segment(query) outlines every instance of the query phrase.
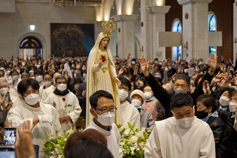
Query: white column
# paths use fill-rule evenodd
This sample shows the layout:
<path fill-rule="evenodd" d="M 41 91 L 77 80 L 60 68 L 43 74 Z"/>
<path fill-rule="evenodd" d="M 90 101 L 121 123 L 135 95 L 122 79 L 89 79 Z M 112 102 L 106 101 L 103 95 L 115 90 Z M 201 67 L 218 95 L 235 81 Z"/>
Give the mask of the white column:
<path fill-rule="evenodd" d="M 133 15 L 119 15 L 115 16 L 115 20 L 114 20 L 117 24 L 117 34 L 118 50 L 118 54 L 121 59 L 123 59 L 127 58 L 128 54 L 131 54 L 132 59 L 134 56 L 134 21 L 136 21 L 138 17 L 139 16 L 135 14 Z"/>
<path fill-rule="evenodd" d="M 182 5 L 183 9 L 183 45 L 187 46 L 188 47 L 183 49 L 183 59 L 190 60 L 193 58 L 203 58 L 206 63 L 208 59 L 209 50 L 208 41 L 208 3 L 212 2 L 212 0 L 194 0 L 196 1 L 190 0 L 177 0 L 180 5 Z"/>
<path fill-rule="evenodd" d="M 151 45 L 150 28 L 150 21 L 151 19 L 149 13 L 147 11 L 147 6 L 150 6 L 152 4 L 150 0 L 141 0 L 141 56 L 144 56 L 145 58 L 150 60 L 151 59 L 150 57 L 150 53 L 152 49 Z"/>
<path fill-rule="evenodd" d="M 151 41 L 150 42 L 151 46 L 150 53 L 150 60 L 155 60 L 153 59 L 158 58 L 159 60 L 163 60 L 166 59 L 165 52 L 165 47 L 159 47 L 159 42 L 158 33 L 161 32 L 165 32 L 165 14 L 169 12 L 170 6 L 149 6 L 151 7 L 147 7 L 148 13 L 151 14 L 150 29 L 150 37 Z"/>

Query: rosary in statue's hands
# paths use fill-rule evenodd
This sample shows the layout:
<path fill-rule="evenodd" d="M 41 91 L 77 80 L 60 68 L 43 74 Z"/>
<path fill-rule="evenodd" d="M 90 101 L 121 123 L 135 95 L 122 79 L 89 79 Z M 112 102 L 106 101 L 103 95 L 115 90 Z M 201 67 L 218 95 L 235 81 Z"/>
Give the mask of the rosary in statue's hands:
<path fill-rule="evenodd" d="M 116 77 L 114 79 L 118 86 L 122 85 L 121 84 L 121 81 Z"/>

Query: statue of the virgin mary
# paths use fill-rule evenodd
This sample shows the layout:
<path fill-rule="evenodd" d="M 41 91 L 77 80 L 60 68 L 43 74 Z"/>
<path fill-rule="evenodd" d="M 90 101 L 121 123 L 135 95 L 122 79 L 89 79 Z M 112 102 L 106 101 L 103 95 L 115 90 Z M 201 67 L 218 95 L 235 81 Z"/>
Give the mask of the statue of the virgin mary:
<path fill-rule="evenodd" d="M 87 92 L 86 105 L 86 126 L 88 126 L 90 122 L 91 120 L 92 122 L 92 115 L 90 114 L 90 110 L 91 106 L 89 101 L 89 97 L 95 92 L 99 90 L 104 90 L 112 94 L 114 99 L 114 105 L 115 105 L 117 109 L 115 118 L 115 122 L 117 125 L 120 124 L 120 120 L 119 113 L 120 112 L 119 107 L 120 104 L 118 96 L 118 86 L 116 86 L 122 84 L 121 83 L 117 77 L 115 66 L 111 53 L 111 52 L 108 46 L 110 39 L 109 35 L 115 30 L 115 25 L 113 22 L 112 17 L 110 20 L 105 22 L 102 24 L 103 28 L 103 31 L 99 34 L 95 44 L 93 48 L 91 50 L 88 58 L 87 69 L 87 89 L 86 94 Z"/>

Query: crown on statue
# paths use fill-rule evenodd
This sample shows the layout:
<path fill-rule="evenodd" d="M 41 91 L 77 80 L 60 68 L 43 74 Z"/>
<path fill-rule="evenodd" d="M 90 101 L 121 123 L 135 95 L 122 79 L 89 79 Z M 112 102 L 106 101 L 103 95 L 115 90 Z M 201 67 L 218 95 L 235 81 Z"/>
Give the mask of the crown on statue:
<path fill-rule="evenodd" d="M 107 21 L 103 22 L 102 25 L 103 31 L 102 32 L 107 36 L 108 36 L 115 30 L 116 26 L 113 21 L 114 17 L 113 15 L 112 18 L 111 16 L 109 21 Z"/>

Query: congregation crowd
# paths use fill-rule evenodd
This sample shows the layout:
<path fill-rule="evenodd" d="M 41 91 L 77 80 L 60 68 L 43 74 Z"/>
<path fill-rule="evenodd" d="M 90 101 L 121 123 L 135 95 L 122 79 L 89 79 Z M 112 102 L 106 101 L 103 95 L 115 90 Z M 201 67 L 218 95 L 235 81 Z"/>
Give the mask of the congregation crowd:
<path fill-rule="evenodd" d="M 87 157 L 123 157 L 122 150 L 119 146 L 120 136 L 118 127 L 114 124 L 115 114 L 120 113 L 121 120 L 119 124 L 128 127 L 128 123 L 135 123 L 134 128 L 151 128 L 152 132 L 145 146 L 145 157 L 156 158 L 154 157 L 174 158 L 178 157 L 185 158 L 197 157 L 208 158 L 237 158 L 237 122 L 236 118 L 237 98 L 237 58 L 233 61 L 222 58 L 219 64 L 214 54 L 210 54 L 207 64 L 203 59 L 181 60 L 173 61 L 169 59 L 162 61 L 156 58 L 152 61 L 148 61 L 144 57 L 121 59 L 117 55 L 113 58 L 116 74 L 120 82 L 118 89 L 119 105 L 114 104 L 114 96 L 105 91 L 100 90 L 87 97 L 88 63 L 87 58 L 80 58 L 52 57 L 46 60 L 32 56 L 25 59 L 18 58 L 9 60 L 0 58 L 0 120 L 1 130 L 0 142 L 4 144 L 3 131 L 5 127 L 14 127 L 19 128 L 19 140 L 15 143 L 20 158 L 32 156 L 37 157 L 44 157 L 42 151 L 45 134 L 59 134 L 63 130 L 67 131 L 75 127 L 80 116 L 86 119 L 89 112 L 94 118 L 83 132 L 77 132 L 70 136 L 66 143 L 64 153 L 66 157 L 77 157 L 82 156 Z M 90 101 L 91 109 L 87 111 L 87 101 Z M 39 151 L 35 152 L 34 146 L 39 146 Z M 8 98 L 8 91 L 11 96 Z"/>

